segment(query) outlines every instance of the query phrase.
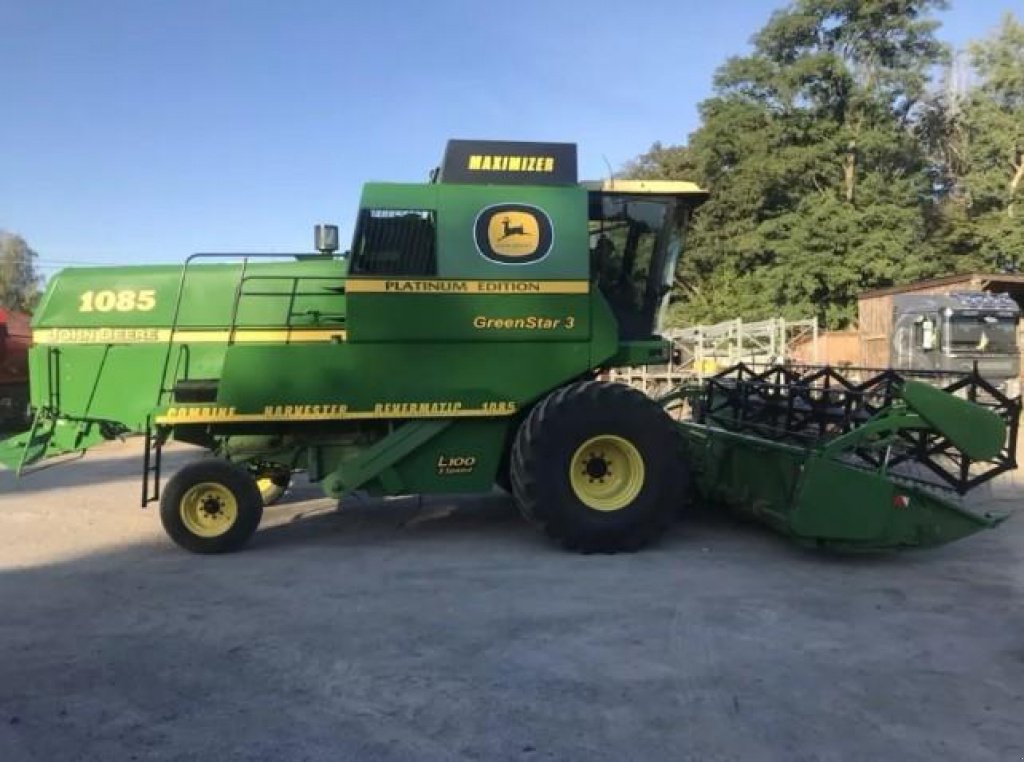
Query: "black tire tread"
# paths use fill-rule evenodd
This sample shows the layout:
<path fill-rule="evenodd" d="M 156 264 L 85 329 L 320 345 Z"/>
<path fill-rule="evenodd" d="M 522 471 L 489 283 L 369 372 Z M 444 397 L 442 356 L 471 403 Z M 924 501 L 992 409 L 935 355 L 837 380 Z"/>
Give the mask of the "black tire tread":
<path fill-rule="evenodd" d="M 651 428 L 653 437 L 677 454 L 678 433 L 673 422 L 656 403 L 641 392 L 625 385 L 592 380 L 587 380 L 562 387 L 549 395 L 533 408 L 517 432 L 511 452 L 511 480 L 517 505 L 525 518 L 568 549 L 586 553 L 599 552 L 632 552 L 652 542 L 668 528 L 678 507 L 684 499 L 688 482 L 684 459 L 679 466 L 676 478 L 672 478 L 663 494 L 664 508 L 655 511 L 652 520 L 640 522 L 614 537 L 597 536 L 573 525 L 542 504 L 538 494 L 537 481 L 545 471 L 538 459 L 539 444 L 544 436 L 558 430 L 561 422 L 578 413 L 580 409 L 609 409 L 626 418 L 638 418 Z"/>
<path fill-rule="evenodd" d="M 263 501 L 252 475 L 244 468 L 222 459 L 212 458 L 187 464 L 170 479 L 163 492 L 160 504 L 161 522 L 167 534 L 174 543 L 188 551 L 201 554 L 215 554 L 238 550 L 248 541 L 260 523 L 263 511 Z M 192 534 L 180 519 L 179 504 L 184 493 L 194 485 L 202 482 L 215 482 L 223 485 L 232 491 L 238 504 L 238 519 L 228 532 L 218 537 L 204 538 Z"/>

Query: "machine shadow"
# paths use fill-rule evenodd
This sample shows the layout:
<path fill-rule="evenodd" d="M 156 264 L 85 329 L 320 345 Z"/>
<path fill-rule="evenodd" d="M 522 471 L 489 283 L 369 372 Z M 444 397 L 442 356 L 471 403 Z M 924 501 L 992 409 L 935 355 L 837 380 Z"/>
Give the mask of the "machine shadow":
<path fill-rule="evenodd" d="M 29 470 L 19 478 L 12 470 L 0 469 L 0 500 L 11 499 L 42 492 L 131 480 L 141 484 L 143 462 L 138 446 L 130 440 L 123 444 L 114 442 L 103 449 L 80 455 L 68 455 Z M 161 470 L 163 481 L 186 463 L 204 456 L 204 452 L 196 448 L 173 447 L 165 450 Z"/>
<path fill-rule="evenodd" d="M 337 507 L 319 494 L 316 486 L 305 483 L 292 489 L 282 504 L 265 509 L 263 524 L 243 552 L 275 551 L 307 545 L 351 548 L 400 542 L 407 551 L 417 544 L 427 547 L 436 543 L 476 544 L 482 541 L 497 549 L 517 548 L 580 555 L 563 549 L 522 518 L 511 496 L 497 490 L 492 493 L 375 498 L 356 496 L 342 500 Z M 658 541 L 636 553 L 618 554 L 626 556 L 665 552 L 685 553 L 772 554 L 812 566 L 904 565 L 917 563 L 924 555 L 906 551 L 846 552 L 798 545 L 764 525 L 729 511 L 708 506 L 691 506 L 679 514 L 669 529 Z M 928 550 L 926 556 L 942 555 L 943 548 Z"/>
<path fill-rule="evenodd" d="M 357 493 L 337 503 L 324 497 L 318 485 L 310 483 L 303 474 L 296 474 L 292 487 L 279 503 L 265 509 L 264 519 L 246 552 L 275 551 L 306 545 L 333 545 L 349 548 L 360 545 L 399 542 L 485 541 L 496 546 L 533 547 L 546 552 L 561 552 L 559 548 L 521 518 L 510 495 L 500 491 L 469 495 L 402 496 L 386 498 L 370 498 Z M 743 553 L 758 548 L 813 564 L 903 564 L 920 556 L 902 552 L 851 554 L 799 546 L 762 525 L 716 507 L 693 504 L 682 509 L 672 528 L 652 549 L 686 553 L 723 550 Z M 108 485 L 112 482 L 126 482 L 123 501 L 135 502 L 142 464 L 137 440 L 120 443 L 114 442 L 81 458 L 62 462 L 17 480 L 11 471 L 0 471 L 0 507 L 49 491 Z M 189 461 L 204 457 L 203 450 L 175 445 L 164 450 L 164 480 Z M 929 555 L 941 553 L 943 549 L 931 549 Z"/>
<path fill-rule="evenodd" d="M 344 499 L 336 506 L 325 498 L 311 499 L 317 492 L 314 485 L 300 484 L 288 494 L 282 504 L 264 509 L 264 523 L 251 541 L 252 552 L 308 544 L 350 546 L 362 546 L 370 541 L 377 542 L 394 540 L 416 542 L 420 541 L 464 539 L 469 542 L 538 544 L 537 533 L 519 516 L 511 497 L 499 492 L 468 495 L 403 496 L 384 498 L 373 498 L 356 495 Z"/>

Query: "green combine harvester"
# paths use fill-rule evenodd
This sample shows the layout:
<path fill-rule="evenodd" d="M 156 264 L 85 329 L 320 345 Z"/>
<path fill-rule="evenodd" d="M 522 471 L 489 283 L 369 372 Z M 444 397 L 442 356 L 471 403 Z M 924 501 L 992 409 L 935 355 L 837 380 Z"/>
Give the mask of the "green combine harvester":
<path fill-rule="evenodd" d="M 298 470 L 335 499 L 360 489 L 376 495 L 485 492 L 496 483 L 510 490 L 525 517 L 567 548 L 584 552 L 632 551 L 655 539 L 694 497 L 735 506 L 807 544 L 854 549 L 936 545 L 997 524 L 1001 517 L 977 515 L 960 507 L 956 495 L 1013 467 L 1019 406 L 973 374 L 946 392 L 888 371 L 855 384 L 829 369 L 737 368 L 656 402 L 635 389 L 600 380 L 610 368 L 665 363 L 672 348 L 658 333 L 689 217 L 707 194 L 692 183 L 632 181 L 577 182 L 575 145 L 451 140 L 440 168 L 427 184 L 368 183 L 363 190 L 351 251 L 339 256 L 336 227 L 317 227 L 317 254 L 195 254 L 182 265 L 67 269 L 52 279 L 34 318 L 29 380 L 35 421 L 30 432 L 0 444 L 0 461 L 23 474 L 42 461 L 132 433 L 145 435 L 141 504 L 159 501 L 162 523 L 171 539 L 186 550 L 208 553 L 236 550 L 255 533 L 265 506 L 281 496 Z M 190 462 L 160 488 L 161 449 L 170 439 L 204 447 L 212 457 Z M 671 413 L 683 401 L 696 415 L 678 422 Z"/>

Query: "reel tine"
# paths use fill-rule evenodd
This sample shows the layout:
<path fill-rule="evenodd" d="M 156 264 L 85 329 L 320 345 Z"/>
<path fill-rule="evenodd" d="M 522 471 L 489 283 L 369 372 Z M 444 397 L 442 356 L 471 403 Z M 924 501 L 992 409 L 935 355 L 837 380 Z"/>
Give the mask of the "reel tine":
<path fill-rule="evenodd" d="M 802 367 L 780 364 L 757 368 L 740 362 L 705 380 L 705 422 L 732 431 L 747 433 L 773 441 L 794 442 L 810 448 L 849 433 L 886 410 L 891 409 L 908 377 L 895 369 L 855 369 L 869 374 L 864 378 L 849 377 L 832 366 Z M 944 386 L 943 391 L 969 400 L 998 414 L 1006 424 L 1009 436 L 1002 452 L 992 459 L 978 462 L 959 450 L 939 430 L 899 430 L 889 440 L 883 456 L 876 446 L 858 447 L 849 454 L 873 469 L 884 465 L 902 477 L 907 470 L 922 471 L 938 480 L 935 485 L 962 493 L 1015 467 L 1016 463 L 1015 445 L 1021 407 L 1019 399 L 1010 399 L 975 371 Z"/>

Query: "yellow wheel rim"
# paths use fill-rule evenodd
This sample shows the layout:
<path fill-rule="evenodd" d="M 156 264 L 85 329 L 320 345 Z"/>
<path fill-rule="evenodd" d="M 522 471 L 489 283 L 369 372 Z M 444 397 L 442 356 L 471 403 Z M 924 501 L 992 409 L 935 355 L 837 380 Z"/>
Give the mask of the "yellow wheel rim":
<path fill-rule="evenodd" d="M 179 511 L 181 519 L 186 528 L 194 535 L 205 538 L 217 537 L 227 532 L 236 522 L 238 515 L 238 504 L 232 492 L 220 483 L 198 483 L 185 492 L 179 503 Z"/>
<path fill-rule="evenodd" d="M 644 484 L 645 468 L 643 459 L 636 447 L 625 439 L 612 435 L 599 435 L 584 442 L 572 455 L 570 467 L 570 480 L 573 491 L 579 500 L 592 509 L 605 512 L 617 511 L 631 504 L 639 494 Z"/>

